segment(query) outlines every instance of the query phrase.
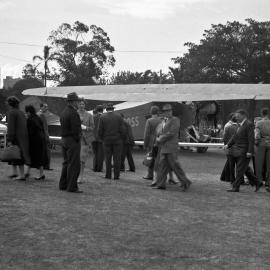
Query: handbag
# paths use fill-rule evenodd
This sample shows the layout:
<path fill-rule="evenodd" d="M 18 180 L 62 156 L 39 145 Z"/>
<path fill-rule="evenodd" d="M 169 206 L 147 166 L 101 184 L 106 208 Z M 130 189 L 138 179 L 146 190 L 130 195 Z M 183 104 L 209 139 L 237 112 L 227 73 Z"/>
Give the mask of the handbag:
<path fill-rule="evenodd" d="M 153 160 L 154 160 L 151 152 L 147 153 L 147 154 L 144 159 L 142 163 L 147 167 L 149 167 L 153 164 Z"/>
<path fill-rule="evenodd" d="M 4 162 L 9 162 L 21 160 L 21 153 L 19 147 L 16 145 L 12 145 L 5 147 L 0 157 L 1 161 Z"/>

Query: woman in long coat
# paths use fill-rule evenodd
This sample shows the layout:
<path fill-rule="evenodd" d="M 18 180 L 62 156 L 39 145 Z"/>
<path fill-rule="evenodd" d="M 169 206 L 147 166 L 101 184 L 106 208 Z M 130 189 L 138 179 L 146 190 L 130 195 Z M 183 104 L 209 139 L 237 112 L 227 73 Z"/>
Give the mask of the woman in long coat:
<path fill-rule="evenodd" d="M 15 96 L 11 96 L 7 98 L 7 103 L 10 109 L 7 116 L 8 126 L 7 136 L 7 140 L 8 144 L 18 145 L 21 153 L 21 160 L 14 161 L 9 163 L 12 167 L 12 175 L 9 177 L 19 180 L 25 180 L 29 175 L 30 166 L 31 162 L 29 152 L 29 140 L 27 127 L 25 114 L 19 110 L 19 100 Z M 27 168 L 26 174 L 24 174 L 24 164 Z M 19 168 L 19 177 L 17 174 L 17 165 Z"/>
<path fill-rule="evenodd" d="M 35 109 L 32 105 L 28 105 L 25 107 L 25 111 L 27 115 L 27 126 L 29 137 L 29 148 L 31 160 L 31 167 L 34 168 L 39 169 L 39 176 L 35 177 L 36 180 L 44 180 L 45 178 L 44 172 L 43 170 L 44 166 L 48 163 L 47 146 L 46 137 L 44 127 L 41 119 L 36 113 Z"/>
<path fill-rule="evenodd" d="M 79 107 L 78 111 L 80 118 L 82 126 L 81 147 L 81 151 L 80 155 L 81 165 L 80 176 L 78 180 L 78 183 L 82 183 L 84 180 L 84 174 L 85 164 L 87 160 L 90 156 L 90 154 L 92 151 L 92 143 L 95 139 L 94 134 L 94 122 L 93 117 L 90 113 L 85 110 L 85 102 L 82 98 L 79 103 Z"/>

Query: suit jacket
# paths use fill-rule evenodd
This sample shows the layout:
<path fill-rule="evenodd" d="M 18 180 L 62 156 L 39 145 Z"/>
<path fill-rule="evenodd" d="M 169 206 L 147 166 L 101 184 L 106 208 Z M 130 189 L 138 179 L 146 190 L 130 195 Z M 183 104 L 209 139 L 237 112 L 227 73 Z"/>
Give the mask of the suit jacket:
<path fill-rule="evenodd" d="M 249 120 L 245 120 L 245 122 L 240 126 L 235 134 L 228 143 L 228 146 L 229 148 L 234 145 L 236 147 L 240 150 L 242 154 L 251 153 L 253 154 L 254 152 L 254 126 Z"/>
<path fill-rule="evenodd" d="M 61 130 L 61 136 L 64 137 L 73 137 L 75 141 L 79 142 L 81 137 L 82 132 L 81 127 L 81 121 L 79 115 L 75 109 L 71 105 L 67 105 L 62 114 L 60 118 Z"/>
<path fill-rule="evenodd" d="M 176 153 L 178 150 L 178 139 L 180 126 L 180 122 L 179 118 L 175 117 L 170 117 L 166 122 L 161 132 L 160 133 L 159 138 L 160 152 L 161 154 L 170 153 Z"/>
<path fill-rule="evenodd" d="M 144 132 L 144 148 L 150 150 L 153 148 L 155 142 L 156 136 L 156 130 L 157 126 L 161 123 L 161 119 L 158 117 L 153 117 L 148 119 L 147 119 Z"/>
<path fill-rule="evenodd" d="M 122 142 L 125 138 L 123 124 L 124 126 L 124 121 L 123 119 L 118 113 L 114 112 L 109 112 L 102 114 L 100 118 L 98 130 L 98 134 L 99 138 L 103 141 L 104 144 L 115 144 L 122 143 Z"/>
<path fill-rule="evenodd" d="M 234 135 L 236 132 L 238 128 L 238 124 L 236 123 L 231 122 L 231 123 L 227 125 L 227 124 L 225 125 L 223 139 L 224 145 L 226 145 Z"/>
<path fill-rule="evenodd" d="M 270 121 L 268 118 L 264 118 L 256 122 L 255 129 L 255 142 L 260 146 L 270 146 Z"/>
<path fill-rule="evenodd" d="M 125 137 L 123 142 L 124 144 L 134 146 L 135 144 L 133 135 L 131 126 L 128 122 L 124 121 L 124 131 Z"/>

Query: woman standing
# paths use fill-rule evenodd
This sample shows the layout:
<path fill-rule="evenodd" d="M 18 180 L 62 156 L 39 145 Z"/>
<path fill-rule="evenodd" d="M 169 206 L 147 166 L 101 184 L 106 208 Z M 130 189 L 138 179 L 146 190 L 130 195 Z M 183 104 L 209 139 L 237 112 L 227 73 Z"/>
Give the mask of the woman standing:
<path fill-rule="evenodd" d="M 39 176 L 34 178 L 37 180 L 44 180 L 45 178 L 43 167 L 48 163 L 47 146 L 46 141 L 46 137 L 42 121 L 38 115 L 37 116 L 35 108 L 31 105 L 27 105 L 25 108 L 25 111 L 27 115 L 27 126 L 29 137 L 29 146 L 31 161 L 31 167 L 34 168 L 39 169 Z"/>
<path fill-rule="evenodd" d="M 29 140 L 27 127 L 26 120 L 25 116 L 23 112 L 19 110 L 19 100 L 15 96 L 11 96 L 7 98 L 7 103 L 9 107 L 9 111 L 7 117 L 8 123 L 7 140 L 8 144 L 18 145 L 21 153 L 21 160 L 14 161 L 9 163 L 12 167 L 12 175 L 10 175 L 10 178 L 18 180 L 26 180 L 29 176 L 30 164 L 31 164 L 29 152 Z M 27 171 L 26 174 L 24 174 L 24 163 L 27 167 Z M 17 165 L 19 168 L 19 177 L 17 174 Z"/>
<path fill-rule="evenodd" d="M 92 143 L 94 140 L 94 122 L 93 117 L 90 113 L 85 110 L 85 101 L 82 99 L 79 103 L 79 107 L 78 111 L 80 118 L 82 126 L 81 148 L 81 152 L 80 156 L 81 164 L 80 176 L 78 180 L 78 183 L 83 183 L 84 179 L 84 175 L 85 163 L 89 156 L 91 151 L 92 151 Z"/>

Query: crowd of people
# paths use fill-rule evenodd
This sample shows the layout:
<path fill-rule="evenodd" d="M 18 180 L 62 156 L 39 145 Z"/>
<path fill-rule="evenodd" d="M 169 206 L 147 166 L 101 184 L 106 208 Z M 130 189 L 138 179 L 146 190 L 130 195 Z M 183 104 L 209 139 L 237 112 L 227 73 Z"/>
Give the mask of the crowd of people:
<path fill-rule="evenodd" d="M 74 92 L 67 95 L 67 104 L 60 117 L 63 161 L 59 185 L 60 190 L 77 193 L 82 193 L 78 184 L 83 183 L 85 179 L 85 165 L 92 152 L 93 158 L 93 172 L 100 172 L 104 170 L 103 165 L 105 161 L 105 178 L 115 180 L 120 179 L 120 173 L 126 170 L 125 161 L 127 159 L 130 172 L 135 172 L 135 165 L 132 155 L 132 147 L 135 145 L 131 127 L 122 114 L 115 113 L 113 104 L 109 103 L 106 107 L 106 113 L 103 113 L 104 107 L 100 104 L 94 109 L 92 114 L 87 111 L 85 101 Z M 222 173 L 221 179 L 230 182 L 232 187 L 229 192 L 240 192 L 240 187 L 244 182 L 244 174 L 248 179 L 250 185 L 255 186 L 255 191 L 259 190 L 265 181 L 267 191 L 270 191 L 270 124 L 268 108 L 263 108 L 262 117 L 255 123 L 255 131 L 253 124 L 248 119 L 248 113 L 244 110 L 239 110 L 231 114 L 229 122 L 224 126 L 224 146 L 227 156 L 227 160 Z M 144 133 L 144 147 L 147 153 L 147 174 L 143 178 L 151 181 L 150 187 L 158 189 L 165 190 L 167 182 L 178 185 L 181 191 L 187 191 L 192 183 L 185 173 L 177 157 L 180 122 L 178 117 L 173 116 L 172 106 L 166 103 L 162 108 L 151 106 L 151 116 L 146 122 Z M 10 162 L 12 166 L 12 173 L 9 178 L 24 181 L 30 177 L 30 168 L 38 169 L 38 174 L 34 179 L 39 180 L 45 180 L 44 169 L 50 169 L 50 156 L 48 127 L 45 115 L 48 109 L 47 104 L 41 104 L 40 111 L 37 113 L 33 105 L 25 106 L 25 113 L 19 109 L 19 100 L 14 96 L 7 98 L 7 103 L 10 109 L 8 113 L 8 122 L 7 143 L 19 146 L 22 159 Z M 252 158 L 254 162 L 255 174 L 249 165 Z M 172 176 L 176 174 L 177 180 Z"/>
<path fill-rule="evenodd" d="M 233 187 L 227 191 L 231 192 L 239 192 L 241 184 L 245 184 L 244 177 L 246 175 L 248 182 L 251 186 L 255 186 L 256 193 L 263 185 L 265 181 L 266 190 L 270 191 L 269 187 L 270 183 L 270 127 L 269 112 L 268 108 L 263 108 L 261 111 L 261 117 L 255 124 L 255 130 L 254 128 L 254 124 L 248 120 L 248 115 L 247 111 L 240 109 L 230 115 L 230 119 L 224 128 L 224 149 L 226 150 L 227 160 L 221 175 L 221 180 L 230 182 Z M 253 160 L 254 172 L 250 166 L 250 160 Z"/>

